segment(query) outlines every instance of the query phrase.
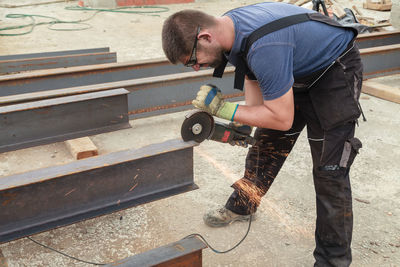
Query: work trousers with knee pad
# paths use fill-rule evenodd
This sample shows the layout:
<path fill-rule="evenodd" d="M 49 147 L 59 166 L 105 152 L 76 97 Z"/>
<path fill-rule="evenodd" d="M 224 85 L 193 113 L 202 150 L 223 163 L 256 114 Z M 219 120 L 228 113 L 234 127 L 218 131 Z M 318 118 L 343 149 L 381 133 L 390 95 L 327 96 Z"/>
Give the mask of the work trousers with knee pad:
<path fill-rule="evenodd" d="M 244 177 L 232 185 L 234 191 L 226 203 L 226 208 L 238 214 L 247 215 L 255 212 L 262 196 L 266 194 L 294 145 L 303 128 L 307 125 L 307 133 L 313 161 L 313 177 L 316 195 L 316 209 L 317 217 L 315 234 L 316 246 L 314 253 L 315 261 L 315 266 L 349 266 L 352 259 L 350 247 L 351 243 L 353 223 L 351 188 L 349 178 L 350 167 L 362 144 L 354 135 L 356 121 L 360 114 L 358 99 L 361 91 L 362 75 L 362 66 L 357 48 L 353 48 L 350 52 L 325 73 L 323 77 L 309 90 L 294 90 L 295 112 L 294 121 L 290 130 L 285 131 L 257 128 L 254 135 L 257 141 L 255 145 L 250 148 L 247 156 Z M 247 190 L 250 186 L 258 190 Z"/>

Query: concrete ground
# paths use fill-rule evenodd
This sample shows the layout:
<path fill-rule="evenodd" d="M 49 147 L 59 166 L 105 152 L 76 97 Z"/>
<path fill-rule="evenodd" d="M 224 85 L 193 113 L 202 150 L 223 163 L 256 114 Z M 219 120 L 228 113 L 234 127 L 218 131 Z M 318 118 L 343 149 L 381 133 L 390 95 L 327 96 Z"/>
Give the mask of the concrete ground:
<path fill-rule="evenodd" d="M 174 242 L 191 233 L 200 233 L 217 249 L 226 250 L 238 242 L 246 232 L 247 223 L 235 223 L 226 228 L 214 229 L 204 225 L 202 219 L 204 212 L 223 204 L 232 191 L 230 185 L 243 175 L 246 149 L 205 140 L 200 146 L 194 148 L 194 178 L 200 189 L 32 236 L 38 241 L 76 257 L 95 262 L 107 263 Z M 400 133 L 400 105 L 395 103 L 362 94 L 361 103 L 368 122 L 361 121 L 356 134 L 363 142 L 363 147 L 353 166 L 351 173 L 354 203 L 353 266 L 400 266 Z M 252 226 L 248 237 L 238 248 L 227 254 L 215 254 L 209 249 L 203 250 L 203 266 L 313 266 L 312 252 L 314 248 L 315 197 L 311 172 L 311 160 L 306 137 L 303 133 L 259 209 L 257 219 Z M 31 34 L 14 37 L 0 37 L 0 55 L 40 52 L 108 46 L 118 53 L 118 62 L 163 57 L 160 40 L 160 33 L 163 20 L 175 11 L 188 8 L 205 10 L 217 16 L 232 8 L 260 1 L 200 1 L 192 4 L 168 5 L 169 11 L 158 16 L 106 13 L 97 14 L 89 23 L 94 27 L 85 31 L 69 32 L 52 31 L 43 26 L 38 26 Z M 180 127 L 186 111 L 172 114 L 130 121 L 133 128 L 90 137 L 103 154 L 128 148 L 138 148 L 146 145 L 180 137 Z M 0 178 L 11 174 L 73 161 L 63 142 L 48 145 L 0 154 Z M 0 245 L 0 266 L 88 266 L 41 247 L 25 238 Z M 3 16 L 9 13 L 22 13 L 47 15 L 70 20 L 88 17 L 90 12 L 66 11 L 64 7 L 75 3 L 67 2 L 62 4 L 13 9 L 0 9 L 0 24 L 13 24 Z M 394 76 L 378 81 L 398 87 L 400 78 Z M 373 16 L 389 17 L 388 12 L 376 12 Z M 360 8 L 362 1 L 352 0 L 350 4 L 355 4 Z"/>

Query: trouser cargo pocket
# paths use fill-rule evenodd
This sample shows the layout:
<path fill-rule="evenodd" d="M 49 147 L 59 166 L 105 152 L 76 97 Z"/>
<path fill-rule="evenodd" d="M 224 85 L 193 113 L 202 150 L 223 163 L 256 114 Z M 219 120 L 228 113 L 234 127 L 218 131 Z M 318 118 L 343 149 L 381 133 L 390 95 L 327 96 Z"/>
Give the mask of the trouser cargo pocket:
<path fill-rule="evenodd" d="M 352 164 L 355 158 L 359 152 L 359 149 L 362 148 L 362 144 L 360 140 L 357 138 L 351 138 L 345 142 L 343 151 L 340 162 L 340 167 L 345 168 L 349 168 Z"/>

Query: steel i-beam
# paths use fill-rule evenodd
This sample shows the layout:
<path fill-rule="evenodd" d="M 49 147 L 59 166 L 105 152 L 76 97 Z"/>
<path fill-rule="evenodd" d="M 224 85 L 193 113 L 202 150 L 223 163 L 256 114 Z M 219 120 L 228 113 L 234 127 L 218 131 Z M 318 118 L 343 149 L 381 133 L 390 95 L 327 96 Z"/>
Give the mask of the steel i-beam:
<path fill-rule="evenodd" d="M 80 66 L 61 69 L 39 70 L 30 72 L 5 75 L 0 76 L 0 96 L 7 96 L 19 94 L 67 88 L 127 80 L 140 78 L 157 76 L 166 74 L 188 72 L 194 70 L 177 65 L 173 65 L 164 59 L 156 59 L 156 60 L 121 63 L 113 63 L 85 66 Z"/>
<path fill-rule="evenodd" d="M 398 44 L 400 44 L 400 31 L 391 31 L 389 32 L 383 32 L 371 33 L 361 34 L 357 36 L 356 42 L 358 46 L 359 49 L 368 48 L 382 46 Z"/>
<path fill-rule="evenodd" d="M 197 188 L 193 180 L 193 146 L 198 144 L 194 142 L 186 142 L 176 139 L 138 149 L 130 149 L 76 161 L 66 164 L 36 170 L 25 173 L 0 178 L 0 242 L 5 242 L 33 234 L 130 207 L 169 196 L 189 191 Z"/>
<path fill-rule="evenodd" d="M 106 267 L 111 267 L 115 266 L 122 267 L 149 267 L 153 266 L 160 267 L 202 267 L 202 250 L 208 247 L 201 240 L 196 237 L 189 237 L 179 241 L 135 255 L 125 259 L 106 265 Z"/>
<path fill-rule="evenodd" d="M 128 115 L 127 97 L 128 91 L 124 89 L 115 89 L 113 90 L 102 91 L 35 101 L 18 104 L 4 106 L 0 106 L 0 152 L 12 150 L 59 141 L 121 129 L 130 127 Z"/>
<path fill-rule="evenodd" d="M 106 90 L 117 88 L 124 88 L 131 92 L 128 96 L 128 106 L 130 118 L 139 118 L 179 111 L 191 107 L 191 100 L 195 98 L 198 88 L 205 83 L 211 83 L 221 88 L 224 97 L 234 101 L 243 99 L 243 92 L 233 89 L 233 67 L 228 67 L 223 79 L 216 78 L 212 77 L 212 70 L 204 70 L 196 72 L 190 72 L 178 74 L 162 75 L 153 77 L 100 84 L 41 92 L 1 97 L 0 98 L 0 105 L 9 105 L 13 103 L 17 103 L 42 99 Z"/>
<path fill-rule="evenodd" d="M 104 52 L 102 53 L 92 53 L 86 54 L 68 55 L 48 57 L 25 59 L 8 60 L 4 61 L 0 61 L 0 73 L 8 73 L 28 71 L 47 69 L 62 68 L 70 67 L 79 66 L 99 64 L 114 63 L 118 60 L 115 52 Z"/>
<path fill-rule="evenodd" d="M 363 75 L 365 79 L 373 78 L 385 75 L 390 75 L 399 73 L 400 69 L 400 44 L 394 44 L 396 45 L 391 45 L 361 49 L 361 56 L 364 67 L 364 71 Z"/>
<path fill-rule="evenodd" d="M 81 54 L 96 53 L 101 53 L 108 52 L 110 51 L 109 47 L 104 47 L 100 48 L 91 48 L 87 49 L 71 50 L 60 51 L 48 52 L 37 53 L 23 54 L 8 55 L 0 56 L 0 61 L 13 60 L 23 59 L 42 58 L 60 56 L 64 56 Z"/>

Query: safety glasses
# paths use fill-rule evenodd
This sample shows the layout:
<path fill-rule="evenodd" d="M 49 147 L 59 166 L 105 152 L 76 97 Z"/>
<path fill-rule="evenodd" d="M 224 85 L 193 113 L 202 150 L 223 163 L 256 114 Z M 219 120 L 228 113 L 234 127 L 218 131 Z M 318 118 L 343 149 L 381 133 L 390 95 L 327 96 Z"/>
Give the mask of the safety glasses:
<path fill-rule="evenodd" d="M 197 27 L 197 32 L 195 36 L 195 39 L 193 47 L 190 58 L 189 59 L 184 65 L 186 67 L 192 67 L 197 64 L 197 56 L 196 58 L 197 46 L 198 38 L 197 38 L 200 32 L 200 26 Z"/>

